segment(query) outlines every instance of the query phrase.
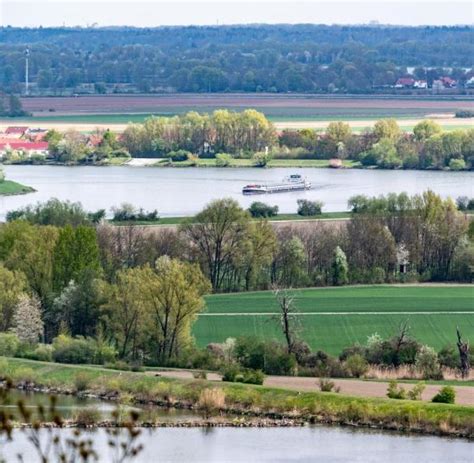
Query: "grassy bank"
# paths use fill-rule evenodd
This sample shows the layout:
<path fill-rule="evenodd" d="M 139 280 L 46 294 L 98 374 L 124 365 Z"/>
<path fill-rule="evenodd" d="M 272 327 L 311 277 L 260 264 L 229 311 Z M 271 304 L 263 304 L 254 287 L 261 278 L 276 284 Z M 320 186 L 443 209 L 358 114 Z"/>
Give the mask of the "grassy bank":
<path fill-rule="evenodd" d="M 343 349 L 355 343 L 365 344 L 368 336 L 377 333 L 385 338 L 393 337 L 402 322 L 408 321 L 411 335 L 420 342 L 431 346 L 438 350 L 456 341 L 456 327 L 474 343 L 474 287 L 469 285 L 459 286 L 452 285 L 406 286 L 375 285 L 367 286 L 319 288 L 294 290 L 296 308 L 301 312 L 301 337 L 315 350 L 320 349 L 337 356 Z M 248 335 L 268 340 L 274 339 L 284 341 L 278 320 L 274 316 L 279 311 L 272 291 L 211 295 L 206 297 L 207 311 L 199 317 L 192 331 L 200 347 L 212 342 L 223 342 L 226 338 Z"/>
<path fill-rule="evenodd" d="M 0 196 L 4 196 L 17 195 L 25 194 L 36 191 L 36 190 L 31 187 L 23 185 L 19 183 L 13 181 L 7 180 L 3 180 L 5 181 L 0 182 Z"/>
<path fill-rule="evenodd" d="M 77 393 L 78 378 L 81 377 L 82 390 L 86 381 L 86 391 L 102 396 L 123 397 L 130 401 L 196 408 L 203 391 L 209 388 L 220 389 L 219 393 L 224 402 L 221 411 L 234 412 L 255 416 L 267 416 L 300 418 L 306 421 L 361 426 L 368 426 L 385 429 L 469 437 L 474 436 L 474 407 L 386 399 L 358 398 L 330 393 L 310 392 L 304 393 L 287 390 L 240 384 L 222 383 L 212 383 L 205 380 L 181 380 L 150 376 L 139 373 L 120 372 L 99 367 L 64 365 L 18 359 L 2 360 L 1 375 L 10 377 L 16 385 L 27 382 L 59 392 Z"/>
<path fill-rule="evenodd" d="M 265 167 L 269 168 L 330 168 L 329 160 L 323 159 L 271 159 Z M 170 163 L 168 159 L 160 159 L 153 163 L 149 163 L 154 167 L 220 167 L 216 165 L 216 159 L 201 158 L 194 161 L 178 161 Z M 232 159 L 227 166 L 221 166 L 221 168 L 229 168 L 236 167 L 240 168 L 245 167 L 256 167 L 253 159 Z M 342 165 L 345 168 L 352 168 L 361 167 L 360 162 L 351 160 L 343 160 Z"/>
<path fill-rule="evenodd" d="M 301 216 L 297 214 L 280 214 L 269 219 L 270 222 L 299 221 L 311 221 L 330 220 L 349 219 L 351 215 L 351 212 L 327 212 L 317 216 L 308 217 L 306 216 Z M 164 226 L 173 225 L 178 225 L 185 221 L 190 219 L 190 217 L 162 217 L 154 221 L 128 221 L 124 222 L 116 221 L 110 221 L 111 224 L 119 226 L 128 225 L 141 225 L 145 226 L 166 225 Z"/>

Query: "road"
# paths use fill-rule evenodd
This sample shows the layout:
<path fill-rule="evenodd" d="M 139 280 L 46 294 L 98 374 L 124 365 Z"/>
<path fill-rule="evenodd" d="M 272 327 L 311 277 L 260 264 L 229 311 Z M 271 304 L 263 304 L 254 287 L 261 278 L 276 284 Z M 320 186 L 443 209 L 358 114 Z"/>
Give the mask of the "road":
<path fill-rule="evenodd" d="M 370 381 L 355 379 L 332 379 L 336 387 L 340 388 L 340 393 L 348 396 L 371 397 L 375 397 L 386 398 L 386 394 L 389 382 L 379 381 Z M 276 376 L 267 376 L 263 385 L 270 387 L 281 388 L 304 392 L 319 391 L 318 384 L 318 378 L 310 377 Z M 456 404 L 474 406 L 474 387 L 468 386 L 455 386 L 456 394 Z M 163 377 L 182 379 L 192 379 L 193 375 L 191 371 L 185 370 L 171 370 L 161 371 L 157 372 L 147 372 L 148 375 L 154 375 L 158 374 Z M 442 386 L 427 384 L 421 399 L 428 401 L 440 390 Z M 209 381 L 221 381 L 221 375 L 214 373 L 209 373 L 207 377 Z M 415 384 L 403 384 L 403 387 L 408 390 L 412 388 Z"/>

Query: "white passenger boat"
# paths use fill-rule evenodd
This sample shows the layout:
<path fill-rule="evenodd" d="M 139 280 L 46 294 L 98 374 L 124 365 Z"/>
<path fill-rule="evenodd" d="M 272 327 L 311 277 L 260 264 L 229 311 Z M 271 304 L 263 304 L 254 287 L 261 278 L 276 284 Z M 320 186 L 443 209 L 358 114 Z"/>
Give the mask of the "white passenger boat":
<path fill-rule="evenodd" d="M 308 190 L 312 187 L 311 183 L 299 174 L 294 174 L 285 178 L 282 183 L 272 184 L 251 184 L 244 186 L 242 192 L 244 195 L 257 194 L 262 194 L 275 193 L 295 191 L 304 190 Z"/>

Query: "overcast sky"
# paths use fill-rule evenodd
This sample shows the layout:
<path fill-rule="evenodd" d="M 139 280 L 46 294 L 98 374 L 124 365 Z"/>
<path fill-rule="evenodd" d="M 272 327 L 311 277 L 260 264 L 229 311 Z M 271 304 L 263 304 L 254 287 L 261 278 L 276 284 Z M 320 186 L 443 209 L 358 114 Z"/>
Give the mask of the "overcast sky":
<path fill-rule="evenodd" d="M 137 26 L 231 24 L 258 23 L 289 23 L 346 24 L 367 23 L 374 21 L 384 24 L 415 25 L 448 25 L 473 23 L 473 2 L 469 0 L 445 1 L 420 0 L 416 1 L 403 0 L 395 2 L 390 0 L 368 1 L 339 0 L 333 1 L 324 0 L 290 1 L 259 0 L 255 1 L 246 0 L 238 2 L 230 0 L 211 1 L 177 0 L 173 1 L 153 0 L 122 1 L 118 0 L 38 0 L 34 1 L 14 0 L 0 0 L 0 24 L 16 26 L 68 26 L 96 24 L 100 26 L 115 25 L 130 25 Z"/>

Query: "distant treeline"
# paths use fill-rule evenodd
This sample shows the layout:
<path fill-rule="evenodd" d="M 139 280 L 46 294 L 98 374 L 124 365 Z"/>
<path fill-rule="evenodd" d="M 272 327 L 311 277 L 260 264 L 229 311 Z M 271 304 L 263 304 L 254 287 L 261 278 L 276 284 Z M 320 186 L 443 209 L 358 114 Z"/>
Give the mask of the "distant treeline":
<path fill-rule="evenodd" d="M 210 114 L 191 112 L 181 116 L 169 117 L 151 117 L 141 124 L 130 124 L 120 136 L 108 130 L 96 132 L 88 135 L 75 131 L 61 133 L 55 130 L 49 131 L 45 138 L 49 143 L 49 157 L 56 162 L 68 164 L 91 164 L 106 162 L 114 158 L 142 157 L 167 159 L 170 164 L 189 160 L 189 165 L 196 165 L 199 158 L 216 158 L 216 166 L 223 167 L 231 164 L 232 158 L 253 159 L 255 166 L 264 167 L 272 158 L 285 159 L 347 159 L 360 162 L 362 166 L 390 169 L 444 169 L 459 170 L 472 169 L 474 165 L 474 129 L 443 131 L 440 125 L 430 120 L 423 120 L 415 126 L 412 133 L 403 132 L 394 119 L 383 119 L 376 122 L 373 128 L 360 133 L 353 133 L 349 124 L 344 122 L 331 122 L 324 132 L 311 129 L 277 131 L 271 122 L 260 112 L 251 109 L 240 112 L 217 110 Z M 45 162 L 44 156 L 32 155 L 16 150 L 8 150 L 4 158 L 6 163 Z"/>
<path fill-rule="evenodd" d="M 128 28 L 0 28 L 0 90 L 18 92 L 25 79 L 25 48 L 29 48 L 31 90 L 38 93 L 55 94 L 77 91 L 107 92 L 141 92 L 158 91 L 203 92 L 243 91 L 248 92 L 296 92 L 369 93 L 393 86 L 398 78 L 406 76 L 408 66 L 414 66 L 414 78 L 426 80 L 430 84 L 441 76 L 449 75 L 461 85 L 473 75 L 464 69 L 472 67 L 474 52 L 473 28 L 469 26 L 434 27 L 327 26 L 323 25 L 257 25 L 251 26 Z"/>

